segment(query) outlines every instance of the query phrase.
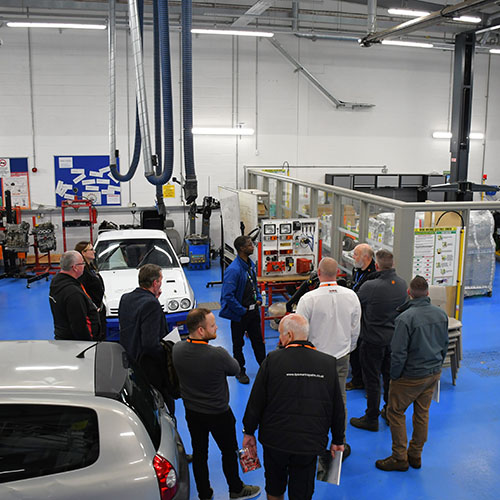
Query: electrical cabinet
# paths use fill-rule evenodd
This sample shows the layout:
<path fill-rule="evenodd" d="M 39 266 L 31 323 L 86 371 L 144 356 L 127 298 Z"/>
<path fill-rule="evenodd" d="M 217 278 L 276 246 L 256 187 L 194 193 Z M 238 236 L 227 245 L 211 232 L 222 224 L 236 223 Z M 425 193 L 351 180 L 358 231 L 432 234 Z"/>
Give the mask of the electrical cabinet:
<path fill-rule="evenodd" d="M 262 276 L 280 276 L 306 274 L 317 268 L 319 251 L 319 236 L 318 219 L 279 219 L 263 220 L 261 224 L 261 243 L 259 267 Z"/>

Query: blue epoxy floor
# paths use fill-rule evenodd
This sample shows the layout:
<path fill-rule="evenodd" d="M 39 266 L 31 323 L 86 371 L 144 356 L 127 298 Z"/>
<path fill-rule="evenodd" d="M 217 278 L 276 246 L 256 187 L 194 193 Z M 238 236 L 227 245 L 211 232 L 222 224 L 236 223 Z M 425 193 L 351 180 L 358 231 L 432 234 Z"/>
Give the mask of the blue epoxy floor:
<path fill-rule="evenodd" d="M 463 328 L 464 358 L 459 372 L 456 387 L 452 386 L 449 367 L 443 373 L 441 387 L 441 403 L 432 405 L 428 441 L 424 450 L 422 469 L 388 473 L 377 470 L 374 465 L 375 460 L 389 455 L 391 450 L 390 430 L 381 420 L 379 433 L 367 432 L 348 426 L 346 439 L 352 447 L 352 455 L 344 464 L 340 488 L 317 481 L 314 500 L 340 499 L 371 500 L 385 499 L 460 500 L 500 499 L 500 334 L 497 327 L 500 310 L 500 267 L 498 263 L 493 296 L 466 298 L 464 309 Z M 44 281 L 33 283 L 28 290 L 23 280 L 0 280 L 0 303 L 1 339 L 52 339 L 52 322 L 48 302 L 48 283 Z M 220 268 L 214 267 L 207 271 L 187 271 L 188 277 L 195 292 L 198 302 L 219 302 L 220 286 L 206 288 L 206 282 L 220 280 Z M 219 451 L 211 440 L 210 459 L 211 478 L 216 500 L 228 498 L 227 487 L 222 474 Z M 237 426 L 238 438 L 241 438 L 241 420 L 251 386 L 242 386 L 234 378 L 229 381 L 231 396 L 231 405 L 238 421 Z M 348 411 L 350 416 L 361 416 L 365 408 L 365 398 L 361 391 L 348 392 Z M 218 339 L 214 342 L 231 350 L 229 322 L 219 318 Z M 182 403 L 178 403 L 177 412 L 179 428 L 187 449 L 191 449 L 189 436 L 184 420 Z M 258 367 L 248 344 L 245 349 L 248 376 L 253 380 Z M 245 482 L 264 486 L 263 469 L 241 476 Z M 266 327 L 267 350 L 272 350 L 277 342 L 277 332 Z M 197 498 L 195 486 L 192 480 L 192 500 Z"/>

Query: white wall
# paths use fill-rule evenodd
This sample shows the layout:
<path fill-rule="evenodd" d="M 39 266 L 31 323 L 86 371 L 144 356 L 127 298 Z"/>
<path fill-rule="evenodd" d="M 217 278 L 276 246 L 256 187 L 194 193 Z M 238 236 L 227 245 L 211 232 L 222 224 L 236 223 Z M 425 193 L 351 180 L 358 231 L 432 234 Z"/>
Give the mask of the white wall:
<path fill-rule="evenodd" d="M 355 111 L 337 110 L 314 88 L 265 40 L 199 36 L 193 38 L 194 72 L 194 126 L 231 126 L 239 122 L 257 130 L 254 137 L 195 136 L 195 154 L 201 204 L 203 195 L 218 196 L 217 185 L 243 187 L 243 165 L 280 165 L 286 160 L 292 165 L 387 165 L 390 173 L 441 172 L 449 169 L 449 141 L 432 139 L 432 131 L 448 129 L 452 52 L 386 47 L 363 48 L 341 42 L 300 40 L 290 36 L 279 36 L 280 43 L 320 80 L 337 99 L 376 104 L 372 109 Z M 30 173 L 32 204 L 55 205 L 53 155 L 108 155 L 107 33 L 103 32 L 32 30 L 32 70 L 37 174 Z M 27 29 L 2 29 L 0 88 L 0 157 L 27 156 L 33 166 Z M 500 183 L 498 160 L 500 156 L 500 57 L 491 55 L 491 76 L 487 79 L 489 56 L 477 55 L 475 61 L 473 131 L 484 132 L 487 125 L 484 155 L 484 171 L 492 183 Z M 135 125 L 135 103 L 132 58 L 126 59 L 126 33 L 118 32 L 118 100 L 117 133 L 122 165 L 128 164 L 133 142 L 132 135 Z M 177 33 L 171 36 L 176 149 L 174 175 L 180 178 L 179 37 Z M 154 187 L 144 179 L 141 164 L 134 180 L 122 188 L 122 204 L 153 205 Z M 478 182 L 483 171 L 483 142 L 473 141 L 471 147 L 469 179 Z M 146 67 L 151 76 L 151 33 L 147 32 L 145 44 L 147 48 Z M 167 204 L 180 205 L 179 189 L 176 185 L 177 198 L 165 200 Z M 488 119 L 485 123 L 486 95 L 489 82 Z M 148 97 L 152 105 L 152 91 L 150 87 Z"/>

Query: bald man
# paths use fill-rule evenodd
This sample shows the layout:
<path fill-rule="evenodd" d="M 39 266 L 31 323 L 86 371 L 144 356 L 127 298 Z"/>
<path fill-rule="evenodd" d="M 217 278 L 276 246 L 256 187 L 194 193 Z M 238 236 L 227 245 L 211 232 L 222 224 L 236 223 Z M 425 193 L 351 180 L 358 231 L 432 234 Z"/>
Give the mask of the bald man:
<path fill-rule="evenodd" d="M 313 497 L 317 456 L 327 448 L 329 431 L 333 435 L 330 450 L 333 456 L 338 451 L 344 451 L 345 416 L 336 369 L 336 361 L 333 357 L 317 351 L 312 343 L 308 341 L 308 322 L 303 316 L 292 314 L 284 317 L 279 324 L 280 343 L 284 348 L 270 353 L 261 365 L 252 389 L 243 420 L 244 428 L 243 447 L 248 448 L 252 456 L 256 456 L 256 440 L 254 434 L 259 428 L 259 440 L 263 447 L 267 500 L 282 500 L 288 484 L 288 499 L 293 500 L 308 500 Z"/>
<path fill-rule="evenodd" d="M 302 315 L 309 321 L 310 327 L 309 339 L 320 351 L 334 356 L 337 360 L 336 367 L 346 416 L 346 380 L 348 372 L 350 352 L 355 349 L 360 332 L 361 306 L 356 293 L 350 289 L 337 285 L 336 279 L 338 267 L 337 261 L 329 257 L 324 257 L 318 267 L 319 287 L 305 294 L 298 303 L 296 313 Z M 350 448 L 347 444 L 344 455 L 346 459 L 350 452 Z"/>
<path fill-rule="evenodd" d="M 356 246 L 353 251 L 353 256 L 355 263 L 350 288 L 357 293 L 362 284 L 368 279 L 369 275 L 376 271 L 374 256 L 374 252 L 371 246 L 365 243 L 361 243 Z M 360 340 L 359 337 L 356 347 L 350 354 L 351 380 L 346 385 L 346 390 L 364 389 L 360 359 L 359 354 L 359 346 Z"/>

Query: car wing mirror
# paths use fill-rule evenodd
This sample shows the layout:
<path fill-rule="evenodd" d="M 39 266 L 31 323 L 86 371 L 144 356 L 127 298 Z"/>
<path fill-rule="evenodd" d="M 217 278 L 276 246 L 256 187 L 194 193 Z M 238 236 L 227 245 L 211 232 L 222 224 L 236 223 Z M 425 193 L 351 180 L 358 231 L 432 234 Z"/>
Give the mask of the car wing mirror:
<path fill-rule="evenodd" d="M 189 257 L 185 256 L 181 256 L 180 258 L 180 262 L 182 265 L 187 264 L 191 261 L 190 260 Z"/>

